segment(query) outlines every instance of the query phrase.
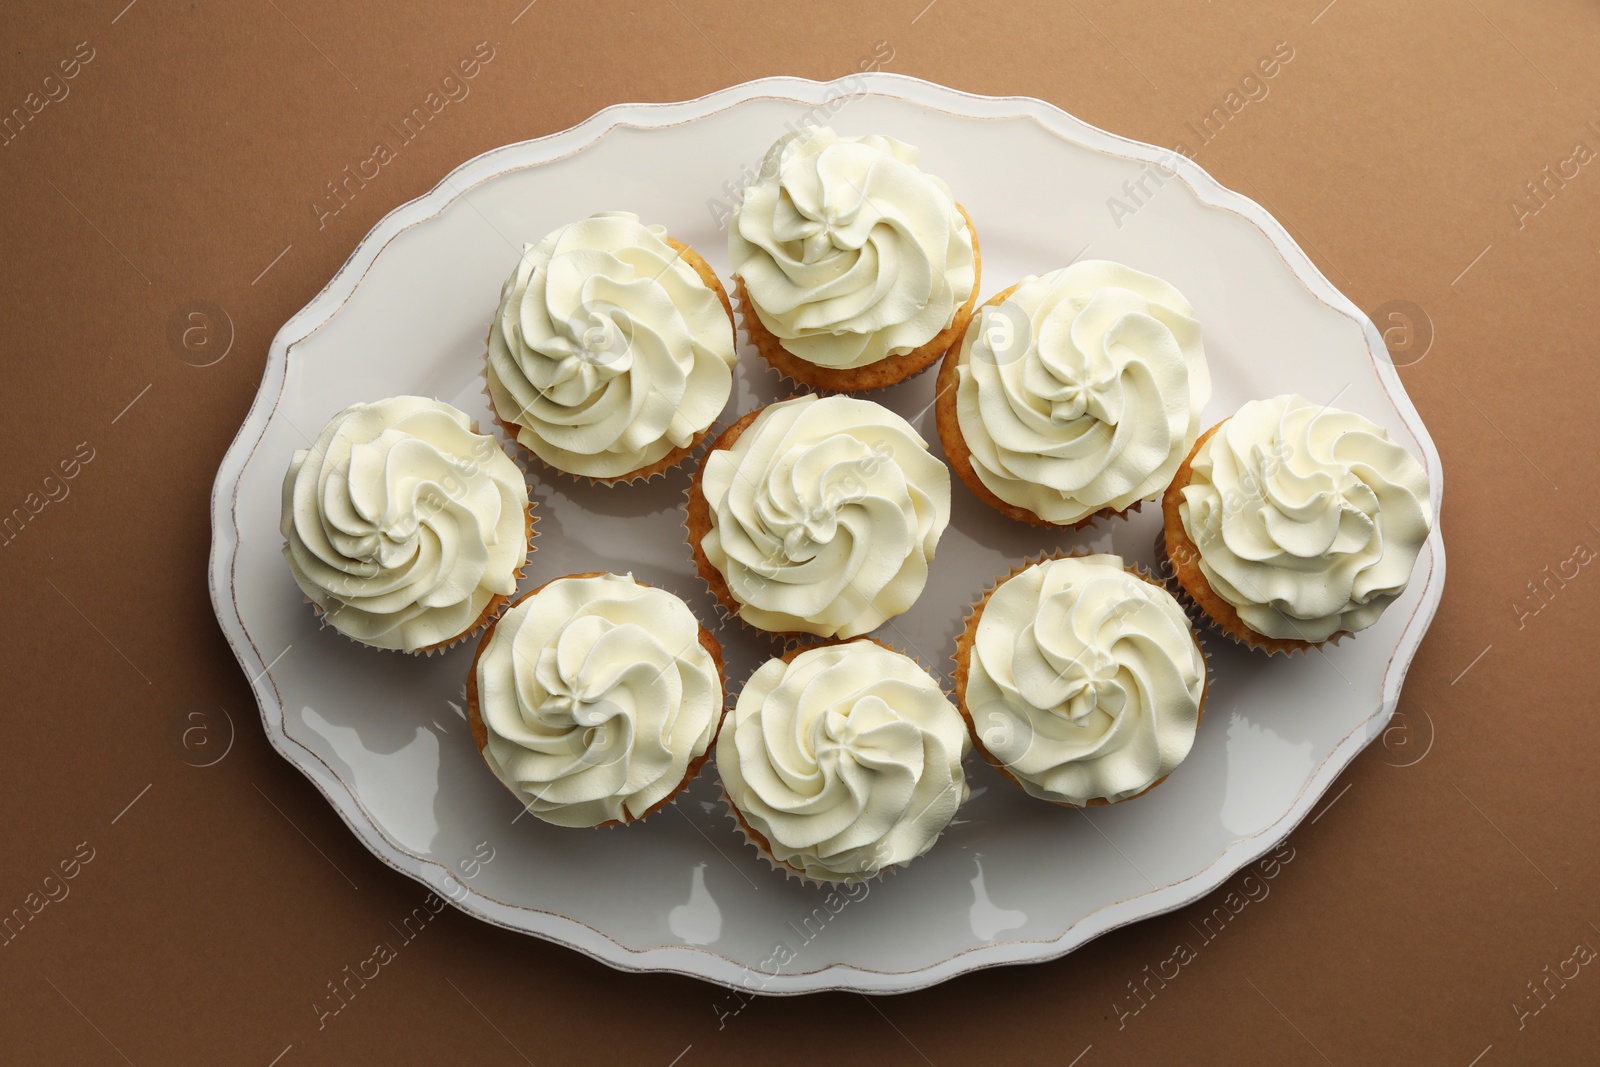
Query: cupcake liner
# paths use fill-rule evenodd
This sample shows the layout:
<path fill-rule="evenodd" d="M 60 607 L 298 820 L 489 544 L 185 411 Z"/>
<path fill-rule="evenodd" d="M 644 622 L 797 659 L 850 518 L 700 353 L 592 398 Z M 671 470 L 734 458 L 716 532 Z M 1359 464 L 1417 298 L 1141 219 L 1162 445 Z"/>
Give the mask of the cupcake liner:
<path fill-rule="evenodd" d="M 1070 550 L 1044 550 L 1014 566 L 1005 574 L 993 580 L 967 608 L 952 656 L 954 687 L 953 699 L 967 726 L 974 752 L 1009 782 L 1026 795 L 1058 807 L 1073 809 L 1108 806 L 1133 800 L 1146 794 L 1166 780 L 1170 773 L 1152 782 L 1139 792 L 1118 800 L 1096 797 L 1081 805 L 1035 797 L 1027 791 L 1006 765 L 991 753 L 983 742 L 966 701 L 966 684 L 977 622 L 989 599 L 1000 586 L 1030 568 L 1051 560 L 1110 554 L 1085 548 L 1075 548 Z M 1203 681 L 1196 721 L 1196 732 L 1202 721 L 1212 679 L 1212 654 L 1199 627 L 1190 616 L 1190 635 L 1202 657 Z M 1124 559 L 1124 571 L 1171 595 L 1173 591 L 1144 565 Z M 967 657 L 962 656 L 963 644 L 969 649 Z"/>
<path fill-rule="evenodd" d="M 434 644 L 411 650 L 373 645 L 343 631 L 329 621 L 339 608 L 330 611 L 304 595 L 303 600 L 312 607 L 321 629 L 331 629 L 357 646 L 382 652 L 391 652 L 414 656 L 430 657 L 436 653 L 441 654 L 481 634 L 494 624 L 513 602 L 511 596 L 495 593 L 477 619 L 470 627 L 453 637 Z M 523 562 L 513 569 L 512 576 L 517 583 L 521 581 L 536 549 L 538 517 L 536 513 L 537 503 L 530 495 L 527 511 L 527 550 Z"/>
<path fill-rule="evenodd" d="M 1254 651 L 1262 652 L 1270 656 L 1282 656 L 1287 659 L 1297 655 L 1308 655 L 1313 650 L 1320 650 L 1323 645 L 1330 643 L 1337 645 L 1349 633 L 1341 631 L 1323 642 L 1298 644 L 1291 647 L 1280 644 L 1262 644 L 1241 636 L 1217 623 L 1193 597 L 1182 583 L 1175 580 L 1170 591 L 1194 622 L 1197 630 L 1203 626 L 1207 631 L 1225 638 L 1232 644 Z"/>
<path fill-rule="evenodd" d="M 736 281 L 733 298 L 736 320 L 746 339 L 761 357 L 763 365 L 775 373 L 786 388 L 822 395 L 852 395 L 872 393 L 904 383 L 924 373 L 939 362 L 944 353 L 943 349 L 908 362 L 914 367 L 897 377 L 885 375 L 886 380 L 872 384 L 843 384 L 838 376 L 848 376 L 855 372 L 869 372 L 892 360 L 902 360 L 921 351 L 891 357 L 859 367 L 842 370 L 811 364 L 784 348 L 780 339 L 759 320 L 741 279 Z M 937 335 L 926 344 L 935 345 L 941 335 Z"/>
<path fill-rule="evenodd" d="M 662 798 L 641 813 L 629 819 L 614 819 L 599 823 L 586 829 L 612 829 L 634 825 L 667 807 L 674 806 L 713 758 L 720 733 L 730 706 L 725 663 L 720 643 L 690 608 L 697 625 L 697 639 L 710 656 L 716 669 L 722 696 L 715 713 L 715 723 L 704 751 L 688 761 L 683 779 Z M 464 711 L 480 757 L 484 757 L 487 744 L 487 729 L 482 720 L 477 691 L 477 666 L 492 637 L 498 617 L 483 633 L 468 669 L 464 693 Z M 506 610 L 528 599 L 555 582 L 569 578 L 599 577 L 615 572 L 593 571 L 562 575 L 549 580 L 512 601 Z M 527 808 L 521 796 L 501 782 L 523 804 L 525 811 L 537 819 L 538 815 Z M 635 584 L 645 588 L 660 588 L 634 578 Z"/>
<path fill-rule="evenodd" d="M 1119 510 L 1102 508 L 1072 523 L 1060 524 L 1043 519 L 1026 509 L 1008 505 L 1007 509 L 996 507 L 974 491 L 972 495 L 997 512 L 1016 521 L 1025 523 L 1045 531 L 1053 531 L 1064 535 L 1088 532 L 1105 532 L 1111 530 L 1117 522 L 1126 521 L 1141 511 L 1144 504 L 1150 502 L 1156 498 L 1143 498 Z M 958 475 L 958 479 L 970 492 L 973 487 Z"/>
<path fill-rule="evenodd" d="M 649 466 L 611 478 L 602 478 L 579 475 L 561 469 L 542 459 L 520 440 L 518 426 L 500 417 L 489 389 L 486 371 L 480 378 L 483 394 L 494 421 L 511 447 L 514 458 L 526 474 L 548 481 L 568 480 L 575 484 L 607 488 L 664 478 L 696 455 L 710 438 L 715 422 L 693 437 L 688 444 L 676 449 Z"/>
<path fill-rule="evenodd" d="M 1065 526 L 1056 526 L 1063 531 L 1079 532 L 1090 529 L 1100 529 L 1109 528 L 1115 521 L 1127 521 L 1135 514 L 1141 512 L 1143 505 L 1156 498 L 1151 497 L 1138 500 L 1120 510 L 1102 508 L 1081 520 Z M 1058 525 L 1050 523 L 1051 527 Z"/>
<path fill-rule="evenodd" d="M 763 861 L 790 880 L 821 888 L 830 888 L 836 885 L 881 881 L 885 875 L 896 873 L 933 850 L 954 821 L 954 817 L 942 827 L 924 851 L 903 861 L 882 867 L 872 875 L 849 882 L 817 879 L 774 857 L 766 839 L 749 825 L 729 794 L 719 775 L 719 786 L 724 807 L 747 845 L 754 848 Z M 930 669 L 915 653 L 905 651 L 880 638 L 864 635 L 842 639 L 816 639 L 804 642 L 777 657 L 789 663 L 801 653 L 813 649 L 865 641 L 908 658 L 935 681 L 941 692 L 952 705 L 957 705 L 947 681 L 940 673 Z M 729 700 L 729 715 L 737 703 L 737 695 Z M 963 779 L 969 775 L 964 758 L 961 764 Z M 769 661 L 764 661 L 751 670 L 752 675 Z M 749 680 L 748 674 L 740 688 L 740 694 Z"/>
<path fill-rule="evenodd" d="M 981 252 L 976 229 L 964 208 L 957 202 L 956 208 L 966 220 L 973 241 L 974 279 L 972 291 L 955 312 L 951 324 L 913 351 L 852 368 L 831 368 L 812 363 L 786 349 L 779 338 L 770 332 L 757 316 L 740 277 L 735 276 L 734 304 L 737 320 L 749 342 L 782 380 L 806 391 L 822 394 L 872 392 L 908 381 L 937 364 L 964 332 L 975 310 L 981 285 Z"/>
<path fill-rule="evenodd" d="M 1162 526 L 1157 528 L 1151 547 L 1151 557 L 1155 562 L 1152 573 L 1169 592 L 1176 594 L 1173 588 L 1175 584 L 1182 586 L 1176 580 L 1175 568 L 1167 554 L 1165 528 Z"/>
<path fill-rule="evenodd" d="M 840 882 L 817 879 L 773 857 L 766 839 L 747 824 L 725 788 L 721 788 L 719 796 L 724 810 L 743 840 L 770 869 L 785 876 L 786 880 L 814 889 L 828 890 L 840 885 L 851 884 L 881 883 L 886 875 L 894 873 L 911 862 L 883 867 L 873 874 L 850 882 Z"/>

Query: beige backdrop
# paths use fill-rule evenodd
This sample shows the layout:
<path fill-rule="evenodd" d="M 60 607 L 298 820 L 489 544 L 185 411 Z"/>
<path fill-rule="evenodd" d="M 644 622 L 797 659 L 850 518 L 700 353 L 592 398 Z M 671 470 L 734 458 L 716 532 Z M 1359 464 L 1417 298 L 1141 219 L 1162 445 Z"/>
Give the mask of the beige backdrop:
<path fill-rule="evenodd" d="M 0 1061 L 35 1064 L 641 1063 L 793 1062 L 1127 1064 L 1165 1062 L 1529 1064 L 1595 1062 L 1600 1033 L 1596 690 L 1596 431 L 1595 286 L 1600 216 L 1600 11 L 1584 0 L 1262 0 L 737 4 L 727 0 L 498 0 L 488 4 L 145 1 L 27 2 L 7 4 L 0 80 L 5 453 L 0 508 L 27 511 L 1 535 L 4 855 L 0 908 L 37 907 L 37 918 L 0 936 Z M 728 1017 L 719 990 L 684 978 L 621 975 L 574 953 L 446 911 L 320 1031 L 312 1002 L 425 894 L 368 854 L 311 786 L 266 745 L 247 684 L 214 623 L 205 580 L 212 475 L 255 393 L 269 339 L 326 281 L 376 220 L 479 151 L 570 126 L 614 101 L 683 99 L 764 74 L 835 77 L 887 52 L 883 67 L 980 93 L 1037 95 L 1113 132 L 1190 151 L 1220 180 L 1269 206 L 1330 278 L 1391 330 L 1403 376 L 1444 457 L 1450 578 L 1442 607 L 1411 671 L 1396 726 L 1343 774 L 1262 898 L 1146 1003 L 1129 990 L 1223 895 L 1114 933 L 1055 963 L 980 972 L 910 996 L 761 1000 Z M 494 56 L 455 100 L 346 204 L 326 190 L 482 41 Z M 178 734 L 224 714 L 239 730 L 225 759 L 204 768 Z M 1245 104 L 1208 142 L 1194 128 L 1233 89 Z M 1242 82 L 1264 56 L 1293 51 L 1262 92 Z"/>

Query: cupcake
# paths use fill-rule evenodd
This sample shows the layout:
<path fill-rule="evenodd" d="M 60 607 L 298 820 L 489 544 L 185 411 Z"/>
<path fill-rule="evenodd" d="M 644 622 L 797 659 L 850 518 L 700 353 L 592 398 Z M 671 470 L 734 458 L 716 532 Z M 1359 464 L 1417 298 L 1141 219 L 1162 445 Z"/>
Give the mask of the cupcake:
<path fill-rule="evenodd" d="M 285 540 L 283 551 L 296 584 L 328 625 L 361 644 L 421 654 L 445 647 L 485 625 L 508 602 L 531 550 L 532 508 L 524 475 L 490 435 L 475 433 L 468 415 L 448 404 L 423 397 L 403 396 L 347 407 L 328 422 L 310 449 L 296 451 L 283 481 L 280 529 Z"/>
<path fill-rule="evenodd" d="M 720 647 L 679 597 L 635 581 L 631 574 L 589 573 L 557 578 L 518 600 L 484 635 L 467 680 L 467 712 L 474 738 L 488 767 L 533 815 L 555 825 L 574 827 L 610 826 L 637 821 L 666 805 L 693 779 L 706 759 L 723 717 L 723 681 Z"/>
<path fill-rule="evenodd" d="M 1090 260 L 1026 279 L 985 303 L 944 359 L 939 376 L 936 406 L 938 432 L 951 467 L 981 501 L 1012 518 L 1036 524 L 1071 527 L 1135 508 L 1164 491 L 1198 436 L 1201 412 L 1212 392 L 1199 328 L 1188 300 L 1164 281 L 1114 262 Z"/>
<path fill-rule="evenodd" d="M 899 382 L 935 363 L 965 327 L 978 293 L 980 253 L 972 224 L 943 181 L 920 170 L 918 149 L 886 136 L 840 137 L 829 127 L 807 127 L 783 136 L 772 146 L 734 214 L 729 234 L 729 253 L 746 330 L 761 355 L 782 374 L 802 384 L 839 391 L 871 389 Z"/>
<path fill-rule="evenodd" d="M 1190 753 L 1207 694 L 1206 658 L 1182 608 L 1164 588 L 1129 569 L 1118 555 L 1099 554 L 1049 558 L 1011 572 L 976 605 L 956 646 L 956 697 L 977 749 L 998 770 L 1032 796 L 1064 806 L 1100 806 L 1139 796 L 1161 782 Z"/>
<path fill-rule="evenodd" d="M 744 834 L 775 867 L 821 883 L 860 882 L 928 852 L 969 793 L 961 763 L 969 745 L 962 719 L 938 684 L 915 660 L 866 639 L 800 650 L 762 664 L 745 685 L 716 745 L 716 763 L 730 807 Z"/>
<path fill-rule="evenodd" d="M 1191 599 L 1218 628 L 1239 642 L 1273 653 L 1302 650 L 1372 625 L 1405 588 L 1432 523 L 1428 476 L 1418 461 L 1379 426 L 1361 416 L 1290 395 L 1252 402 L 1199 438 L 1163 499 L 1166 551 L 1173 573 Z"/>
<path fill-rule="evenodd" d="M 498 420 L 523 448 L 554 469 L 603 483 L 647 477 L 677 464 L 701 442 L 729 399 L 736 356 L 731 305 L 713 270 L 696 252 L 628 212 L 603 212 L 555 230 L 536 245 L 528 245 L 502 289 L 499 307 L 487 341 L 487 390 Z"/>
<path fill-rule="evenodd" d="M 781 634 L 848 638 L 865 633 L 908 609 L 922 592 L 937 544 L 950 519 L 949 473 L 907 421 L 878 404 L 853 397 L 805 395 L 760 408 L 737 421 L 715 441 L 688 493 L 686 530 L 698 570 L 722 605 L 752 627 Z"/>

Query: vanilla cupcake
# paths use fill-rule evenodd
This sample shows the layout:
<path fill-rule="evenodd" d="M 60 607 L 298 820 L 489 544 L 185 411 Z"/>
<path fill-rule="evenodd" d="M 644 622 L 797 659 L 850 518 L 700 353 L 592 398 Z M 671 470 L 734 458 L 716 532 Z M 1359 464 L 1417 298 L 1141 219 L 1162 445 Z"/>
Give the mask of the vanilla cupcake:
<path fill-rule="evenodd" d="M 1164 496 L 1165 547 L 1173 572 L 1185 591 L 1218 628 L 1236 640 L 1267 652 L 1295 652 L 1370 626 L 1405 589 L 1432 522 L 1429 480 L 1421 464 L 1382 428 L 1361 416 L 1290 395 L 1250 402 L 1200 438 Z"/>
<path fill-rule="evenodd" d="M 528 245 L 504 285 L 487 346 L 487 390 L 498 419 L 521 446 L 552 468 L 599 482 L 630 480 L 663 471 L 685 458 L 704 437 L 730 397 L 736 353 L 731 305 L 713 270 L 696 252 L 628 212 L 603 212 L 555 230 L 536 245 Z"/>
<path fill-rule="evenodd" d="M 935 362 L 964 329 L 979 290 L 980 256 L 973 225 L 943 181 L 920 170 L 918 149 L 887 136 L 840 137 L 829 127 L 807 127 L 782 136 L 770 149 L 732 218 L 728 246 L 747 332 L 762 356 L 785 376 L 809 386 L 844 391 L 878 388 L 903 380 Z"/>
<path fill-rule="evenodd" d="M 945 357 L 938 381 L 937 427 L 946 455 L 958 475 L 981 500 L 1012 518 L 1041 525 L 1081 526 L 1100 516 L 1123 513 L 1162 493 L 1199 435 L 1201 412 L 1211 395 L 1210 376 L 1192 307 L 1178 291 L 1160 279 L 1114 262 L 1089 260 L 1025 280 L 986 302 Z"/>
<path fill-rule="evenodd" d="M 665 806 L 695 777 L 708 755 L 724 713 L 720 647 L 679 597 L 635 581 L 631 574 L 588 573 L 557 578 L 517 601 L 484 635 L 467 682 L 467 711 L 474 738 L 489 769 L 537 818 L 562 827 L 598 827 L 634 822 Z"/>
<path fill-rule="evenodd" d="M 753 627 L 777 633 L 841 637 L 862 635 L 908 609 L 922 592 L 938 541 L 950 519 L 949 469 L 930 454 L 924 441 L 904 419 L 878 404 L 853 397 L 804 395 L 748 413 L 717 438 L 689 492 L 686 525 L 697 568 L 723 606 Z"/>
<path fill-rule="evenodd" d="M 1050 558 L 1011 572 L 977 604 L 956 647 L 956 697 L 977 749 L 1002 773 L 1032 796 L 1064 806 L 1100 806 L 1139 796 L 1164 780 L 1190 752 L 1205 702 L 1208 678 L 1204 656 L 1183 609 L 1164 588 L 1128 569 L 1120 556 L 1104 554 Z"/>
<path fill-rule="evenodd" d="M 858 882 L 909 862 L 930 849 L 969 794 L 962 763 L 969 744 L 962 718 L 935 680 L 912 659 L 865 639 L 801 650 L 763 664 L 746 683 L 716 745 L 716 763 L 730 807 L 746 836 L 774 866 L 818 882 Z"/>
<path fill-rule="evenodd" d="M 421 397 L 401 396 L 347 407 L 328 422 L 311 448 L 295 452 L 283 482 L 280 528 L 285 541 L 283 551 L 296 584 L 328 624 L 355 641 L 374 647 L 417 653 L 443 648 L 486 624 L 508 602 L 529 555 L 533 523 L 528 488 L 521 471 L 490 435 L 475 433 L 469 416 L 446 403 Z"/>

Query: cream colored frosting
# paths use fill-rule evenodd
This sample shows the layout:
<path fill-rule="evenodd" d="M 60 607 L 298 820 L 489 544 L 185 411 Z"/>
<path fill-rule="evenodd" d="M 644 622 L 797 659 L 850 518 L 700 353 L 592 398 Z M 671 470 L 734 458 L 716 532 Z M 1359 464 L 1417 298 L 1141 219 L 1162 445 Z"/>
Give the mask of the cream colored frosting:
<path fill-rule="evenodd" d="M 707 560 L 722 574 L 746 621 L 762 629 L 847 637 L 863 634 L 910 607 L 925 587 L 929 563 L 950 517 L 949 472 L 905 419 L 878 404 L 851 397 L 806 395 L 767 406 L 728 448 L 711 452 L 700 483 L 711 513 L 711 526 L 700 545 Z"/>
<path fill-rule="evenodd" d="M 999 306 L 984 306 L 967 331 L 958 359 L 957 416 L 978 479 L 998 498 L 1056 524 L 1072 524 L 1106 508 L 1119 511 L 1163 491 L 1198 437 L 1201 411 L 1211 396 L 1211 381 L 1193 309 L 1180 293 L 1162 280 L 1117 263 L 1089 259 L 1024 281 Z"/>
<path fill-rule="evenodd" d="M 1117 801 L 1136 795 L 1172 771 L 1188 754 L 1194 741 L 1206 679 L 1205 662 L 1183 610 L 1169 593 L 1127 572 L 1120 556 L 1104 554 L 1048 560 L 1027 568 L 1003 582 L 985 603 L 974 637 L 965 694 L 966 706 L 982 744 L 1031 795 L 1050 801 L 1081 806 L 1094 799 Z"/>
<path fill-rule="evenodd" d="M 723 691 L 716 663 L 700 641 L 700 625 L 684 602 L 665 590 L 639 585 L 630 574 L 558 578 L 514 606 L 496 624 L 476 665 L 478 708 L 488 738 L 483 757 L 497 776 L 536 817 L 561 826 L 590 826 L 637 819 L 680 787 L 692 762 L 706 752 L 722 718 Z"/>
<path fill-rule="evenodd" d="M 1290 395 L 1247 403 L 1197 450 L 1178 510 L 1185 532 L 1198 549 L 1200 569 L 1213 590 L 1236 609 L 1250 629 L 1267 637 L 1321 641 L 1340 631 L 1356 631 L 1371 625 L 1404 589 L 1432 522 L 1428 477 L 1419 462 L 1380 427 L 1361 416 Z"/>
<path fill-rule="evenodd" d="M 932 677 L 910 658 L 864 640 L 806 650 L 789 663 L 773 658 L 757 670 L 744 687 L 718 741 L 715 757 L 726 793 L 747 824 L 766 841 L 773 858 L 819 881 L 852 882 L 872 877 L 882 869 L 907 862 L 929 850 L 969 792 L 961 763 L 970 742 L 961 716 Z"/>
<path fill-rule="evenodd" d="M 860 367 L 919 348 L 950 326 L 958 309 L 971 297 L 977 279 L 972 232 L 945 183 L 919 169 L 920 150 L 887 136 L 839 137 L 830 127 L 807 127 L 781 137 L 770 149 L 735 214 L 729 233 L 729 257 L 762 324 L 793 354 L 819 366 L 840 369 Z"/>
<path fill-rule="evenodd" d="M 494 596 L 514 593 L 517 571 L 527 559 L 529 490 L 521 472 L 491 436 L 473 433 L 469 416 L 450 405 L 422 397 L 401 396 L 348 407 L 331 419 L 310 449 L 296 452 L 283 481 L 281 523 L 285 554 L 296 582 L 307 598 L 324 610 L 324 620 L 351 638 L 376 647 L 414 651 L 454 639 L 472 628 Z"/>
<path fill-rule="evenodd" d="M 666 240 L 663 227 L 643 225 L 631 212 L 603 212 L 555 230 L 536 245 L 525 245 L 521 258 L 504 285 L 488 344 L 488 388 L 498 416 L 518 428 L 518 441 L 552 467 L 581 476 L 611 479 L 645 468 L 690 443 L 720 415 L 730 395 L 736 357 L 732 323 L 720 298 Z"/>

